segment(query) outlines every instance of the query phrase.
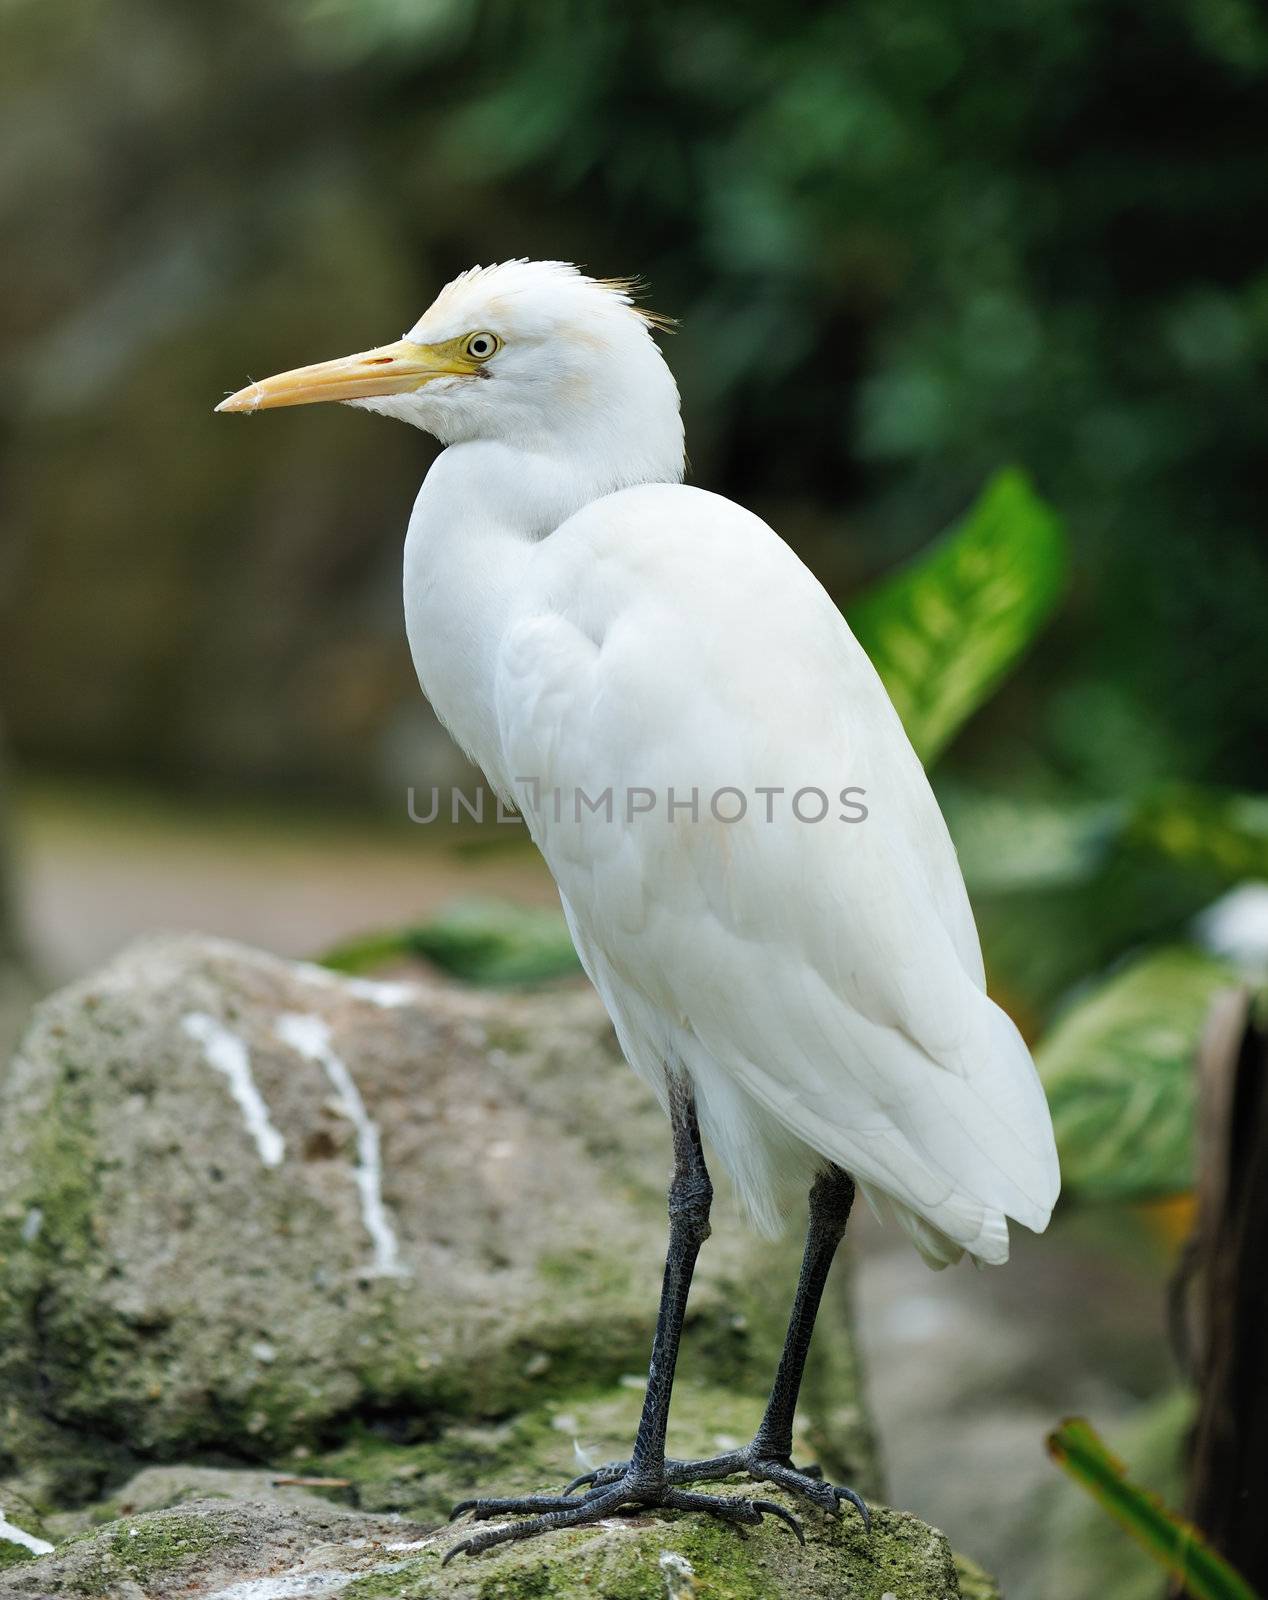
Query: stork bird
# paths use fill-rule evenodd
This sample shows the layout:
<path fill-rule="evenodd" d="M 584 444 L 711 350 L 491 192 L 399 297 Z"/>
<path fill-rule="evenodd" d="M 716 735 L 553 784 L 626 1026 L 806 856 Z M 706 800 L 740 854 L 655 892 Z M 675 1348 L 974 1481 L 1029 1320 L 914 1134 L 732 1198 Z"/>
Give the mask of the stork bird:
<path fill-rule="evenodd" d="M 583 1476 L 560 1493 L 464 1502 L 477 1519 L 514 1516 L 463 1541 L 449 1555 L 600 1519 L 625 1506 L 667 1506 L 751 1524 L 770 1513 L 801 1527 L 775 1502 L 703 1494 L 683 1486 L 746 1472 L 834 1513 L 860 1497 L 792 1464 L 793 1411 L 820 1297 L 858 1186 L 876 1209 L 892 1213 L 930 1265 L 1007 1260 L 1008 1217 L 1041 1232 L 1060 1184 L 1050 1116 L 1034 1065 L 1015 1025 L 987 996 L 979 942 L 955 852 L 922 768 L 875 671 L 824 588 L 769 526 L 731 501 L 683 483 L 684 442 L 677 387 L 628 282 L 596 279 L 565 263 L 518 260 L 462 273 L 399 342 L 252 383 L 219 404 L 222 412 L 337 401 L 402 419 L 443 443 L 413 508 L 404 550 L 404 607 L 419 682 L 441 720 L 501 794 L 518 803 L 555 879 L 578 953 L 613 1022 L 626 1058 L 658 1095 L 673 1128 L 669 1244 L 644 1406 L 630 1459 Z M 690 1281 L 708 1227 L 712 1192 L 701 1137 L 717 1152 L 757 1228 L 774 1235 L 793 1191 L 809 1192 L 809 1232 L 786 1340 L 765 1414 L 752 1444 L 709 1460 L 666 1460 L 667 1417 Z"/>

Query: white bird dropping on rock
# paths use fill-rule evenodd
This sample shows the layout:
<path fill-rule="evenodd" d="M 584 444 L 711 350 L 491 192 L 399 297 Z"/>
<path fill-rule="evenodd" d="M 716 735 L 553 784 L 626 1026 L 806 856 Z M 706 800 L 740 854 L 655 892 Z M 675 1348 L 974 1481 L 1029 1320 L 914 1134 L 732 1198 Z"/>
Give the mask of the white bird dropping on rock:
<path fill-rule="evenodd" d="M 51 1553 L 55 1548 L 52 1543 L 29 1533 L 6 1519 L 0 1506 L 0 1541 L 15 1544 L 37 1556 Z"/>
<path fill-rule="evenodd" d="M 232 1096 L 241 1111 L 249 1133 L 256 1145 L 262 1162 L 266 1167 L 277 1167 L 284 1159 L 285 1147 L 283 1137 L 273 1124 L 269 1112 L 252 1074 L 248 1049 L 240 1038 L 216 1019 L 204 1013 L 192 1013 L 181 1019 L 184 1032 L 201 1046 L 207 1062 L 227 1079 Z"/>

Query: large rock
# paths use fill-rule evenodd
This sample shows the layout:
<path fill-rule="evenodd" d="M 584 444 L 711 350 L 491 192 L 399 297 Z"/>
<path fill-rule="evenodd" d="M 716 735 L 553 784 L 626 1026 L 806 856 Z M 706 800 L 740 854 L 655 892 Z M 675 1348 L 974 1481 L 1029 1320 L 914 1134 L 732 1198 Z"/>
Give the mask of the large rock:
<path fill-rule="evenodd" d="M 0 1600 L 18 1596 L 100 1596 L 115 1600 L 167 1600 L 168 1596 L 243 1595 L 241 1585 L 272 1579 L 272 1588 L 255 1589 L 258 1600 L 289 1595 L 331 1595 L 344 1591 L 355 1578 L 401 1562 L 392 1547 L 426 1538 L 427 1529 L 392 1517 L 376 1517 L 348 1510 L 313 1496 L 276 1490 L 265 1474 L 248 1475 L 204 1469 L 173 1475 L 167 1485 L 146 1484 L 147 1473 L 125 1488 L 110 1509 L 118 1514 L 103 1525 L 69 1536 L 51 1553 L 8 1568 L 0 1577 Z"/>
<path fill-rule="evenodd" d="M 266 1474 L 153 1468 L 126 1486 L 103 1512 L 113 1519 L 66 1539 L 56 1551 L 0 1575 L 0 1600 L 20 1597 L 109 1596 L 111 1600 L 278 1600 L 343 1596 L 345 1600 L 410 1600 L 444 1596 L 456 1600 L 599 1600 L 689 1600 L 884 1600 L 992 1599 L 993 1588 L 961 1586 L 956 1563 L 941 1534 L 900 1513 L 878 1508 L 870 1537 L 856 1517 L 834 1522 L 813 1513 L 806 1518 L 806 1546 L 799 1546 L 783 1524 L 767 1520 L 760 1528 L 736 1530 L 705 1518 L 654 1513 L 623 1517 L 440 1566 L 446 1551 L 469 1531 L 464 1527 L 430 1528 L 342 1509 L 298 1490 L 275 1487 Z"/>
<path fill-rule="evenodd" d="M 366 985 L 211 939 L 149 940 L 41 1006 L 0 1092 L 0 1478 L 50 1504 L 84 1503 L 144 1462 L 220 1454 L 239 1461 L 326 1461 L 357 1481 L 360 1506 L 432 1516 L 471 1486 L 557 1481 L 575 1471 L 574 1442 L 602 1459 L 629 1447 L 650 1338 L 664 1242 L 668 1130 L 641 1085 L 619 1060 L 606 1019 L 588 988 L 509 998 L 436 984 Z M 671 1445 L 698 1453 L 752 1432 L 773 1367 L 798 1262 L 795 1237 L 774 1248 L 755 1240 L 735 1217 L 723 1191 L 694 1292 Z M 870 1437 L 860 1406 L 842 1274 L 835 1275 L 806 1386 L 802 1448 L 865 1491 L 876 1489 Z"/>
<path fill-rule="evenodd" d="M 151 940 L 42 1006 L 0 1091 L 0 1597 L 106 1597 L 110 1600 L 286 1600 L 290 1597 L 624 1597 L 814 1600 L 845 1594 L 864 1600 L 988 1600 L 994 1590 L 952 1557 L 942 1536 L 910 1517 L 878 1507 L 870 1537 L 853 1511 L 833 1521 L 803 1507 L 805 1548 L 778 1522 L 740 1531 L 699 1516 L 650 1512 L 440 1566 L 445 1551 L 466 1532 L 442 1522 L 452 1501 L 477 1489 L 544 1489 L 573 1474 L 580 1452 L 601 1460 L 626 1451 L 638 1417 L 663 1244 L 667 1136 L 660 1114 L 620 1060 L 595 997 L 579 986 L 512 998 L 439 985 L 354 983 L 215 940 Z M 751 1436 L 761 1411 L 797 1266 L 795 1242 L 765 1246 L 740 1227 L 723 1197 L 698 1279 L 670 1436 L 679 1454 L 705 1455 Z M 835 1275 L 808 1377 L 798 1452 L 873 1493 L 876 1473 L 850 1338 L 844 1274 Z"/>

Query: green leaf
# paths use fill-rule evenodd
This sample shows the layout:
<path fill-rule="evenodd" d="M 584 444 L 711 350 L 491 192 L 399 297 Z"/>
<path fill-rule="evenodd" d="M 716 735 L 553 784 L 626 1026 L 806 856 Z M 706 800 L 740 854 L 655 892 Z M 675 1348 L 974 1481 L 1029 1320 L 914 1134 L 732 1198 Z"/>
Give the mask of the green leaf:
<path fill-rule="evenodd" d="M 1053 1503 L 1047 1531 L 1051 1549 L 1060 1552 L 1060 1595 L 1083 1600 L 1112 1596 L 1112 1600 L 1163 1600 L 1161 1576 L 1152 1558 L 1135 1540 L 1124 1537 L 1122 1527 L 1107 1515 L 1092 1496 L 1068 1495 Z M 1135 1473 L 1166 1501 L 1181 1503 L 1185 1490 L 1184 1458 L 1196 1411 L 1195 1397 L 1190 1389 L 1178 1386 L 1143 1402 L 1116 1427 L 1115 1442 Z"/>
<path fill-rule="evenodd" d="M 1178 945 L 1139 957 L 1096 988 L 1058 1021 L 1035 1055 L 1052 1111 L 1066 1194 L 1094 1200 L 1140 1199 L 1185 1191 L 1192 1185 L 1196 1049 L 1212 995 L 1237 979 L 1227 965 L 1193 948 Z"/>
<path fill-rule="evenodd" d="M 1083 884 L 1105 870 L 1122 827 L 1126 808 L 1119 802 L 1034 798 L 940 782 L 937 787 L 938 798 L 953 839 L 962 872 L 971 895 L 1033 894 L 1037 891 Z"/>
<path fill-rule="evenodd" d="M 1038 497 L 1022 471 L 1011 467 L 994 476 L 969 512 L 932 546 L 848 609 L 849 622 L 883 679 L 916 750 L 927 763 L 934 760 L 971 714 L 983 703 L 1040 631 L 1063 591 L 1067 567 L 1067 544 L 1060 518 Z"/>
<path fill-rule="evenodd" d="M 1135 847 L 1154 851 L 1177 866 L 1207 876 L 1214 885 L 1230 886 L 1243 880 L 1268 879 L 1268 796 L 1199 788 L 1195 786 L 1176 786 L 1139 803 L 1124 836 Z"/>
<path fill-rule="evenodd" d="M 992 980 L 1023 1010 L 1044 1013 L 1088 973 L 1101 973 L 1130 953 L 1187 939 L 1192 920 L 1233 888 L 1268 880 L 1268 797 L 1175 784 L 1129 799 L 1106 801 L 977 790 L 949 780 L 936 786 L 974 906 Z M 1203 937 L 1199 942 L 1221 954 L 1227 953 Z"/>
<path fill-rule="evenodd" d="M 1047 1439 L 1048 1452 L 1061 1468 L 1134 1536 L 1157 1561 L 1182 1582 L 1187 1593 L 1199 1600 L 1257 1600 L 1254 1592 L 1246 1582 L 1208 1543 L 1198 1530 L 1154 1496 L 1131 1482 L 1122 1463 L 1110 1452 L 1088 1422 L 1078 1417 L 1065 1420 Z"/>
<path fill-rule="evenodd" d="M 422 955 L 453 975 L 480 986 L 508 986 L 535 983 L 581 971 L 565 921 L 557 911 L 486 900 L 469 900 L 456 903 L 425 924 L 374 933 L 337 947 L 319 958 L 323 965 L 348 973 L 365 972 L 388 961 Z"/>

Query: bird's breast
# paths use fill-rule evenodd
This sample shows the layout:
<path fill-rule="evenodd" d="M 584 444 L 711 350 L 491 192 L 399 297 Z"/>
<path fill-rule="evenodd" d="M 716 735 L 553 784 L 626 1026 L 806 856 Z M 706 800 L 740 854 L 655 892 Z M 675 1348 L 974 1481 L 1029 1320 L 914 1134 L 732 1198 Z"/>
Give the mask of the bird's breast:
<path fill-rule="evenodd" d="M 496 713 L 495 674 L 503 639 L 516 613 L 516 596 L 523 591 L 523 569 L 532 547 L 456 506 L 438 505 L 425 484 L 409 526 L 404 553 L 403 592 L 407 639 L 420 686 L 440 720 L 466 754 L 495 782 L 500 782 L 501 752 Z"/>

